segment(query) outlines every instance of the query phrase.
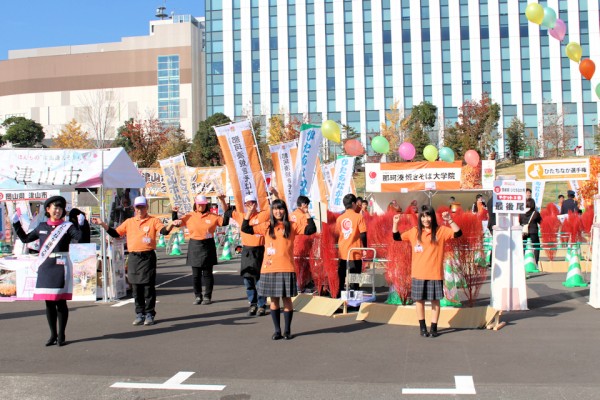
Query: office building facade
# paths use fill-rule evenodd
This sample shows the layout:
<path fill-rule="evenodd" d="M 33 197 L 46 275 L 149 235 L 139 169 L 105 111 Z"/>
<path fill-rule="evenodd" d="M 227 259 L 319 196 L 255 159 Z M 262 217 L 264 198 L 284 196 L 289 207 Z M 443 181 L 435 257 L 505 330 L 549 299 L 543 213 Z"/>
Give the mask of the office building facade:
<path fill-rule="evenodd" d="M 206 98 L 207 116 L 220 111 L 235 120 L 249 115 L 289 114 L 316 122 L 331 119 L 356 128 L 371 154 L 369 137 L 378 133 L 386 113 L 395 101 L 406 116 L 412 107 L 426 100 L 439 109 L 435 138 L 443 138 L 444 125 L 457 121 L 459 109 L 465 100 L 480 100 L 485 92 L 501 106 L 497 150 L 501 157 L 505 150 L 504 131 L 515 116 L 524 121 L 527 135 L 543 138 L 544 115 L 553 112 L 564 115 L 564 127 L 574 136 L 570 146 L 582 146 L 586 153 L 594 151 L 593 138 L 598 121 L 598 103 L 593 87 L 599 80 L 586 81 L 579 72 L 578 65 L 567 58 L 564 52 L 566 43 L 573 41 L 581 44 L 584 57 L 600 62 L 599 4 L 597 0 L 551 0 L 542 3 L 553 8 L 568 27 L 567 35 L 562 43 L 548 36 L 548 29 L 529 22 L 524 13 L 528 0 L 206 0 Z"/>
<path fill-rule="evenodd" d="M 204 91 L 203 20 L 187 15 L 173 15 L 170 19 L 151 21 L 149 36 L 127 37 L 118 42 L 9 51 L 9 60 L 0 61 L 0 122 L 11 116 L 21 116 L 35 120 L 43 125 L 47 139 L 56 136 L 73 117 L 84 129 L 94 132 L 87 112 L 110 109 L 107 120 L 107 139 L 113 138 L 117 128 L 130 118 L 141 119 L 158 118 L 166 125 L 183 128 L 188 138 L 193 137 L 201 120 L 205 119 Z"/>

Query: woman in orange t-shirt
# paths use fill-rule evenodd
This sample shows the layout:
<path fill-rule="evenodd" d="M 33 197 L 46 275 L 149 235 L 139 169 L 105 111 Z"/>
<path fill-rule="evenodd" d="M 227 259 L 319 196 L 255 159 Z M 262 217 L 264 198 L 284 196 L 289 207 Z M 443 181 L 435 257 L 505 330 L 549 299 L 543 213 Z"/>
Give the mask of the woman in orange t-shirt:
<path fill-rule="evenodd" d="M 293 247 L 296 235 L 310 235 L 316 232 L 316 226 L 308 211 L 308 205 L 304 204 L 301 208 L 307 217 L 306 225 L 289 221 L 287 206 L 284 201 L 278 199 L 273 201 L 271 205 L 270 221 L 250 226 L 249 219 L 257 206 L 248 207 L 241 228 L 242 232 L 250 234 L 262 234 L 265 238 L 265 254 L 261 271 L 261 277 L 258 283 L 258 292 L 259 296 L 271 297 L 270 312 L 276 332 L 272 336 L 273 340 L 283 339 L 288 340 L 292 338 L 291 331 L 291 324 L 293 313 L 292 297 L 297 295 L 297 280 L 294 265 Z M 280 297 L 283 301 L 285 326 L 283 337 L 280 326 Z"/>
<path fill-rule="evenodd" d="M 411 296 L 416 304 L 416 311 L 420 326 L 420 335 L 427 338 L 430 334 L 433 338 L 438 336 L 437 327 L 440 311 L 440 300 L 444 297 L 443 288 L 443 255 L 445 242 L 450 239 L 460 237 L 462 233 L 459 226 L 452 220 L 450 212 L 442 212 L 442 218 L 449 226 L 438 226 L 435 210 L 427 205 L 422 205 L 418 218 L 418 225 L 402 233 L 398 232 L 399 215 L 394 216 L 393 223 L 393 237 L 395 241 L 405 240 L 410 241 L 412 252 L 411 272 L 412 282 Z M 424 306 L 425 300 L 431 300 L 432 314 L 431 333 L 427 331 L 425 320 L 425 311 Z"/>

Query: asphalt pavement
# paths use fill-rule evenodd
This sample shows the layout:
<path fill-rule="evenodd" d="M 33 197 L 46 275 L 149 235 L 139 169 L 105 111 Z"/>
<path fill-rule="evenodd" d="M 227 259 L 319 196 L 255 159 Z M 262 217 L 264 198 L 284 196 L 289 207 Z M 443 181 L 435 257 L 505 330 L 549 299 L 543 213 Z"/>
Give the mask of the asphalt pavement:
<path fill-rule="evenodd" d="M 273 330 L 270 316 L 247 317 L 248 305 L 239 272 L 239 258 L 217 265 L 212 305 L 193 305 L 191 270 L 184 265 L 185 257 L 170 257 L 159 254 L 157 318 L 155 326 L 133 326 L 133 304 L 126 299 L 119 303 L 71 302 L 66 347 L 43 346 L 48 337 L 43 302 L 0 302 L 0 391 L 3 399 L 240 399 L 431 399 L 450 398 L 517 399 L 597 399 L 599 395 L 600 324 L 599 311 L 587 305 L 589 290 L 584 288 L 567 289 L 561 286 L 565 274 L 541 274 L 528 279 L 529 311 L 506 313 L 501 317 L 508 325 L 497 332 L 482 329 L 446 330 L 437 338 L 421 338 L 416 327 L 360 322 L 351 317 L 331 318 L 296 312 L 293 319 L 293 340 L 270 340 Z M 480 303 L 489 302 L 489 283 L 485 283 L 480 295 Z"/>

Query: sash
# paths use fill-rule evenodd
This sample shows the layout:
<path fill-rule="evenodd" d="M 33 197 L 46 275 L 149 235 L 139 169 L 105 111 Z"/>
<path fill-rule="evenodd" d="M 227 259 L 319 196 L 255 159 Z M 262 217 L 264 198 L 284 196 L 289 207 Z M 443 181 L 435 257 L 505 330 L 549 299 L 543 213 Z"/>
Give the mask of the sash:
<path fill-rule="evenodd" d="M 72 224 L 71 222 L 67 222 L 65 221 L 55 229 L 52 232 L 46 239 L 46 240 L 41 247 L 41 250 L 37 259 L 34 266 L 34 268 L 36 271 L 49 256 L 53 252 L 54 248 L 66 233 Z"/>

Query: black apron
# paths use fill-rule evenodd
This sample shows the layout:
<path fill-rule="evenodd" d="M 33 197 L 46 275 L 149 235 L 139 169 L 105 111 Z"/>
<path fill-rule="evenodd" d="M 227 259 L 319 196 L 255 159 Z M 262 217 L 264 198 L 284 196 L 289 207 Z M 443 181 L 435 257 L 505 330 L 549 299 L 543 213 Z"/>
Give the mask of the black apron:
<path fill-rule="evenodd" d="M 188 252 L 186 262 L 186 264 L 194 268 L 207 269 L 218 264 L 216 248 L 214 238 L 207 239 L 201 240 L 190 239 L 188 246 Z"/>
<path fill-rule="evenodd" d="M 244 277 L 254 277 L 258 279 L 260 277 L 260 273 L 264 256 L 265 248 L 264 246 L 243 246 L 241 256 L 241 269 L 240 274 Z"/>
<path fill-rule="evenodd" d="M 154 251 L 149 251 L 140 253 L 134 252 L 130 252 L 127 261 L 128 279 L 131 284 L 154 284 L 156 280 L 156 271 L 157 259 Z"/>

